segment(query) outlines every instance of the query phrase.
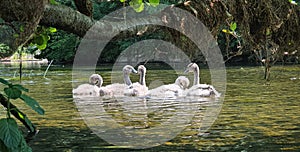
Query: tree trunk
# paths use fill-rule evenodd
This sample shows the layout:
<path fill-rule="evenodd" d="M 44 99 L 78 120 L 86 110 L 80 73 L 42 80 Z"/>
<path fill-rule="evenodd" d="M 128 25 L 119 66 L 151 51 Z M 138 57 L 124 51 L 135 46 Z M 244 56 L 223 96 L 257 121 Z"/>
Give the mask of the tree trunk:
<path fill-rule="evenodd" d="M 17 49 L 20 46 L 24 45 L 30 37 L 35 30 L 43 14 L 44 8 L 44 7 L 48 2 L 48 0 L 0 0 L 0 18 L 2 18 L 7 23 L 5 27 L 1 26 L 0 25 L 0 30 L 1 34 L 0 43 L 4 42 L 9 46 L 11 51 L 7 54 L 9 55 L 13 54 Z M 4 32 L 6 33 L 1 33 Z"/>

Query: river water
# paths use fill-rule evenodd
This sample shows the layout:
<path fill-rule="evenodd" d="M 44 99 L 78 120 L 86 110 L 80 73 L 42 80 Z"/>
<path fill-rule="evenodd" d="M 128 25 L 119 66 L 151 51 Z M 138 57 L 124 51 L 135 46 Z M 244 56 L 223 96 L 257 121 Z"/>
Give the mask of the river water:
<path fill-rule="evenodd" d="M 21 83 L 31 91 L 27 94 L 36 99 L 45 110 L 45 115 L 38 115 L 23 103 L 19 101 L 13 101 L 30 119 L 39 128 L 39 134 L 28 143 L 34 151 L 76 152 L 89 151 L 219 151 L 300 151 L 300 87 L 300 66 L 280 66 L 272 67 L 271 81 L 266 83 L 263 79 L 263 67 L 227 67 L 227 87 L 224 102 L 216 99 L 212 101 L 192 101 L 186 104 L 176 100 L 148 100 L 129 97 L 120 99 L 94 99 L 88 105 L 85 100 L 74 99 L 72 95 L 72 72 L 70 67 L 50 67 L 45 79 L 43 76 L 46 69 L 34 66 L 23 69 L 23 79 Z M 156 80 L 161 83 L 173 83 L 176 76 L 170 76 L 173 70 L 147 70 L 147 84 Z M 0 64 L 0 76 L 14 83 L 19 83 L 17 67 Z M 99 66 L 96 72 L 102 75 L 105 81 L 104 85 L 109 84 L 111 74 L 108 66 L 103 67 Z M 201 82 L 210 83 L 209 69 L 201 69 Z M 6 116 L 3 108 L 0 112 L 0 117 Z M 213 117 L 209 121 L 205 121 L 209 116 Z M 137 75 L 131 79 L 137 81 Z M 130 148 L 146 148 L 141 150 Z M 111 144 L 112 139 L 116 145 Z M 4 85 L 0 85 L 1 91 Z"/>

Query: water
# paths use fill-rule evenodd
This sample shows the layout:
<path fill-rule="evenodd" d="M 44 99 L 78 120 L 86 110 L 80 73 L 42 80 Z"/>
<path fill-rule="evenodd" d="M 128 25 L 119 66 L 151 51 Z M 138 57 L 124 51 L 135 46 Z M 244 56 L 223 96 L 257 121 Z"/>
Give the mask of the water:
<path fill-rule="evenodd" d="M 199 131 L 199 127 L 203 124 L 204 113 L 207 108 L 215 106 L 208 105 L 204 106 L 199 103 L 195 102 L 193 107 L 198 109 L 195 114 L 192 121 L 185 122 L 179 119 L 171 123 L 177 123 L 185 125 L 183 130 L 176 136 L 172 140 L 164 141 L 162 145 L 148 149 L 136 150 L 137 151 L 300 151 L 300 112 L 299 107 L 300 91 L 299 87 L 300 81 L 299 77 L 300 70 L 300 66 L 293 66 L 285 67 L 279 66 L 271 68 L 271 81 L 267 83 L 263 80 L 263 68 L 259 67 L 227 68 L 227 88 L 223 105 L 217 120 L 213 124 L 210 129 L 204 132 Z M 30 90 L 29 95 L 36 99 L 47 113 L 43 116 L 38 115 L 19 100 L 14 102 L 30 119 L 38 128 L 40 132 L 29 144 L 34 151 L 63 151 L 67 152 L 88 151 L 134 151 L 126 146 L 115 146 L 108 143 L 96 135 L 89 126 L 86 125 L 77 108 L 75 102 L 72 97 L 72 76 L 69 68 L 57 68 L 51 67 L 45 79 L 43 77 L 44 69 L 36 68 L 32 71 L 25 68 L 22 84 Z M 163 103 L 145 102 L 126 102 L 113 102 L 109 100 L 104 100 L 104 102 L 94 103 L 100 105 L 116 122 L 127 129 L 133 129 L 137 130 L 146 137 L 150 137 L 149 129 L 156 127 L 165 122 L 168 122 L 167 118 L 174 116 L 174 111 L 182 110 L 182 113 L 188 118 L 193 115 L 188 115 L 183 109 L 181 103 L 174 101 L 167 101 Z M 171 83 L 175 80 L 176 75 L 168 76 L 174 71 L 168 70 L 148 70 L 147 83 L 152 82 L 156 79 L 156 84 Z M 19 82 L 18 78 L 12 78 L 16 69 L 0 66 L 0 77 L 3 77 L 15 83 Z M 110 72 L 99 67 L 97 73 L 100 73 L 106 80 L 104 85 L 109 84 Z M 210 77 L 208 69 L 203 69 L 201 73 L 202 77 L 201 82 L 210 83 Z M 163 131 L 155 130 L 157 134 L 166 135 L 163 128 Z M 176 130 L 176 126 L 169 125 L 168 130 Z M 5 112 L 0 110 L 0 117 L 5 117 Z M 115 131 L 119 130 L 121 126 L 115 126 Z M 137 81 L 137 77 L 133 77 L 132 81 Z M 142 110 L 132 110 L 135 108 L 141 108 Z M 107 124 L 102 123 L 103 126 L 107 127 Z M 142 106 L 146 103 L 146 107 Z"/>

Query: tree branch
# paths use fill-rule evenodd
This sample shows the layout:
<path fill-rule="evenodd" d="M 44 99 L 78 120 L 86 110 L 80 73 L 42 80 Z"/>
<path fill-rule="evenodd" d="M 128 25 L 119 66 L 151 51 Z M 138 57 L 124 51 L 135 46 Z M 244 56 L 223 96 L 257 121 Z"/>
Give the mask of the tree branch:
<path fill-rule="evenodd" d="M 88 30 L 89 29 L 94 25 L 94 21 L 92 19 L 69 7 L 61 5 L 46 5 L 42 19 L 41 19 L 39 24 L 41 25 L 54 27 L 76 34 L 81 37 L 83 37 Z"/>
<path fill-rule="evenodd" d="M 116 21 L 110 21 L 102 20 L 97 22 L 93 20 L 85 15 L 69 7 L 61 5 L 46 5 L 43 17 L 40 21 L 39 25 L 49 26 L 64 30 L 65 31 L 73 33 L 81 37 L 83 37 L 86 33 L 93 25 L 97 24 L 97 31 L 92 31 L 97 33 L 97 32 L 106 37 L 111 37 L 112 35 L 110 34 L 120 31 L 125 30 L 127 29 L 122 29 L 125 27 L 124 24 L 125 23 L 124 19 L 116 19 Z M 135 18 L 128 20 L 126 20 L 126 27 L 135 27 L 137 25 L 142 25 L 160 23 L 162 22 L 160 18 L 156 16 L 147 16 L 149 17 L 141 18 Z"/>

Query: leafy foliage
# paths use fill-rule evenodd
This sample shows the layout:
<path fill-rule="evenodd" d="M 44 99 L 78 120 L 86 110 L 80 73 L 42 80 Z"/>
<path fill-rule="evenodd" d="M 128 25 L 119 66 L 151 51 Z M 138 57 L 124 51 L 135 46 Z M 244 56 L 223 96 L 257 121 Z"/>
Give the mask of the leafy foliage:
<path fill-rule="evenodd" d="M 101 1 L 103 2 L 97 2 L 93 3 L 93 17 L 95 20 L 99 20 L 106 15 L 114 11 L 123 7 L 122 3 L 118 2 L 114 2 L 110 1 L 111 2 L 105 1 Z"/>
<path fill-rule="evenodd" d="M 5 85 L 10 85 L 10 83 L 4 79 L 0 78 L 0 83 L 4 84 Z"/>
<path fill-rule="evenodd" d="M 5 119 L 1 119 L 0 122 L 0 138 L 6 146 L 6 147 L 11 148 L 16 148 L 19 144 L 21 140 L 22 136 L 18 129 L 18 126 L 15 120 L 11 118 L 7 118 Z"/>
<path fill-rule="evenodd" d="M 50 40 L 50 34 L 55 32 L 57 31 L 56 28 L 51 27 L 47 28 L 42 26 L 39 26 L 36 31 L 32 41 L 31 40 L 30 46 L 36 45 L 39 50 L 43 50 L 46 49 L 48 41 Z"/>
<path fill-rule="evenodd" d="M 49 0 L 50 4 L 54 5 L 58 5 L 59 3 L 54 0 L 50 0 L 50 2 Z"/>
<path fill-rule="evenodd" d="M 10 87 L 8 88 L 4 88 L 4 91 L 7 96 L 11 99 L 16 99 L 20 97 L 22 93 L 21 92 L 20 90 L 14 87 Z"/>
<path fill-rule="evenodd" d="M 142 12 L 144 9 L 144 4 L 142 0 L 131 0 L 129 3 L 130 6 L 137 12 Z"/>
<path fill-rule="evenodd" d="M 41 53 L 37 55 L 34 56 L 37 58 L 46 58 L 49 60 L 54 60 L 57 62 L 61 62 L 65 63 L 72 62 L 76 52 L 76 48 L 78 47 L 80 40 L 80 38 L 73 34 L 70 34 L 66 32 L 59 30 L 55 33 L 53 33 L 51 34 L 51 38 L 48 42 L 48 46 L 45 50 L 41 51 Z"/>
<path fill-rule="evenodd" d="M 145 4 L 149 5 L 150 6 L 155 7 L 159 5 L 160 1 L 161 0 L 150 0 L 147 2 L 146 0 L 145 2 L 142 0 L 130 0 L 129 2 L 129 6 L 130 6 L 137 12 L 142 12 L 144 10 L 145 6 Z M 126 2 L 126 0 L 121 0 L 119 1 L 125 4 Z"/>
<path fill-rule="evenodd" d="M 149 33 L 145 34 L 141 36 L 131 37 L 126 38 L 122 39 L 117 39 L 117 37 L 115 37 L 116 39 L 113 38 L 111 42 L 109 42 L 101 53 L 100 58 L 99 56 L 98 62 L 109 62 L 114 63 L 115 61 L 123 50 L 127 49 L 130 46 L 139 41 L 150 39 L 162 39 L 165 37 L 165 33 L 163 33 L 160 31 L 155 31 L 157 32 Z"/>
<path fill-rule="evenodd" d="M 222 28 L 222 32 L 219 33 L 217 38 L 218 44 L 221 50 L 225 60 L 225 62 L 230 61 L 233 57 L 240 56 L 243 58 L 241 50 L 241 46 L 243 43 L 243 37 L 242 37 L 238 35 L 239 31 L 239 30 L 237 27 L 237 23 L 235 22 L 231 22 L 229 25 L 229 27 L 227 26 L 220 27 Z"/>
<path fill-rule="evenodd" d="M 6 118 L 0 119 L 0 151 L 6 151 L 11 152 L 18 151 L 25 152 L 29 152 L 33 151 L 31 149 L 27 144 L 21 133 L 18 128 L 18 126 L 16 122 L 13 118 L 10 117 L 11 110 L 12 110 L 10 106 L 11 99 L 18 99 L 18 98 L 22 100 L 35 111 L 39 114 L 44 114 L 44 111 L 40 106 L 37 101 L 30 97 L 22 93 L 22 91 L 28 92 L 29 90 L 21 85 L 17 84 L 13 84 L 9 82 L 4 79 L 0 78 L 0 83 L 1 83 L 7 86 L 4 88 L 4 92 L 7 97 L 8 105 L 6 105 L 7 107 L 8 118 Z M 26 122 L 26 124 L 30 127 L 30 131 L 34 130 L 33 126 L 28 118 L 16 108 L 13 109 L 17 112 L 17 116 L 18 114 L 19 118 Z M 3 100 L 3 98 L 0 99 L 1 100 Z"/>
<path fill-rule="evenodd" d="M 22 136 L 21 132 L 18 130 L 18 126 L 15 120 L 11 118 L 2 118 L 4 119 L 0 119 L 0 151 L 7 152 L 16 152 L 14 151 L 23 152 L 32 152 L 32 150 L 27 144 L 25 140 Z"/>
<path fill-rule="evenodd" d="M 241 1 L 237 3 L 233 3 L 234 1 L 223 2 L 217 1 L 205 1 L 197 3 L 185 1 L 168 0 L 120 0 L 118 1 L 93 1 L 93 20 L 99 20 L 104 16 L 116 10 L 126 6 L 130 6 L 138 12 L 144 11 L 151 12 L 159 4 L 173 4 L 194 14 L 211 30 L 214 36 L 218 39 L 218 43 L 226 60 L 233 56 L 242 55 L 244 61 L 258 61 L 253 58 L 253 53 L 248 50 L 261 49 L 261 39 L 265 34 L 270 35 L 274 42 L 281 45 L 288 44 L 282 51 L 286 50 L 290 53 L 294 52 L 298 47 L 299 35 L 286 31 L 297 31 L 290 27 L 298 26 L 298 22 L 293 21 L 298 20 L 296 7 L 291 4 L 299 2 L 299 0 L 295 0 L 270 2 L 265 2 L 251 1 L 247 2 Z M 46 48 L 39 54 L 35 58 L 46 58 L 49 60 L 53 60 L 57 63 L 72 63 L 80 38 L 68 33 L 59 30 L 47 36 L 40 36 L 36 38 L 36 43 L 40 44 L 41 49 L 45 47 L 45 43 L 47 40 Z M 112 43 L 107 46 L 107 50 L 102 52 L 99 62 L 113 62 L 123 49 L 120 48 L 126 48 L 141 39 L 151 38 L 150 34 L 145 33 L 137 38 L 132 36 L 132 32 L 130 37 L 120 34 Z M 174 32 L 158 30 L 152 32 L 152 35 L 159 34 L 163 35 L 169 41 L 179 46 L 188 54 L 193 61 L 201 62 L 205 62 L 205 58 L 201 56 L 201 51 L 195 49 L 191 44 L 184 36 L 178 35 L 174 36 Z M 65 5 L 74 9 L 76 8 L 73 0 L 51 0 L 51 3 L 56 3 L 60 5 Z M 284 23 L 277 22 L 276 15 L 280 19 L 289 17 Z M 270 13 L 264 14 L 260 10 L 270 9 Z M 291 10 L 284 13 L 286 14 L 277 14 L 283 10 Z M 255 9 L 250 7 L 252 3 L 260 9 Z M 279 29 L 292 29 L 290 30 L 277 30 L 275 26 L 282 27 Z M 268 18 L 272 19 L 272 24 L 268 22 Z M 278 39 L 283 35 L 287 35 L 282 39 Z M 230 8 L 237 5 L 241 7 Z M 229 9 L 223 9 L 224 5 Z M 289 4 L 291 5 L 280 5 L 282 4 Z M 271 28 L 267 31 L 265 28 Z M 279 12 L 276 8 L 280 10 Z"/>
<path fill-rule="evenodd" d="M 7 152 L 16 152 L 14 151 L 23 152 L 32 152 L 32 150 L 27 144 L 21 133 L 18 128 L 18 126 L 15 120 L 11 118 L 2 118 L 4 119 L 0 119 L 0 151 Z"/>
<path fill-rule="evenodd" d="M 39 114 L 42 115 L 44 114 L 44 111 L 40 106 L 37 101 L 30 97 L 24 94 L 21 94 L 20 96 L 20 100 L 21 99 L 29 106 L 35 111 Z"/>
<path fill-rule="evenodd" d="M 10 50 L 9 46 L 3 43 L 0 43 L 0 58 L 4 58 L 3 57 L 8 55 L 5 54 L 10 54 Z"/>
<path fill-rule="evenodd" d="M 233 31 L 235 31 L 237 27 L 237 23 L 235 22 L 231 22 L 230 26 L 230 30 Z"/>
<path fill-rule="evenodd" d="M 235 22 L 231 22 L 229 28 L 230 30 L 224 28 L 222 31 L 223 32 L 227 34 L 229 34 L 233 35 L 236 33 L 234 33 L 237 27 L 237 23 Z"/>
<path fill-rule="evenodd" d="M 8 86 L 9 87 L 5 87 L 4 90 L 5 93 L 9 99 L 18 99 L 18 98 L 22 100 L 35 111 L 39 114 L 43 115 L 44 113 L 44 111 L 40 106 L 37 101 L 30 97 L 24 94 L 22 94 L 22 91 L 28 92 L 28 89 L 18 84 L 14 84 L 10 83 L 4 79 L 0 78 L 0 82 Z"/>
<path fill-rule="evenodd" d="M 149 0 L 150 5 L 156 7 L 158 5 L 159 5 L 160 0 Z"/>
<path fill-rule="evenodd" d="M 55 31 L 57 32 L 49 34 L 50 38 L 47 43 L 47 47 L 39 53 L 36 53 L 35 57 L 40 59 L 45 58 L 49 60 L 53 60 L 57 63 L 72 63 L 76 52 L 76 48 L 77 48 L 80 42 L 80 38 L 73 34 L 60 30 Z M 93 10 L 93 19 L 98 20 L 104 16 L 120 8 L 124 7 L 124 3 L 127 5 L 135 5 L 134 7 L 142 10 L 143 5 L 145 5 L 143 9 L 148 8 L 152 8 L 162 2 L 165 3 L 176 3 L 176 1 L 171 1 L 149 0 L 145 1 L 139 0 L 121 0 L 122 4 L 120 1 L 94 1 L 93 4 L 94 9 Z M 99 62 L 113 62 L 118 56 L 122 50 L 122 49 L 126 48 L 139 40 L 153 38 L 161 37 L 161 32 L 157 32 L 146 35 L 140 36 L 138 37 L 140 38 L 132 37 L 125 38 L 121 40 L 117 40 L 111 43 L 106 46 L 106 50 L 103 51 L 99 60 Z M 74 2 L 71 0 L 55 0 L 59 3 L 75 9 L 76 8 Z M 28 48 L 33 52 L 38 49 L 32 46 Z"/>

